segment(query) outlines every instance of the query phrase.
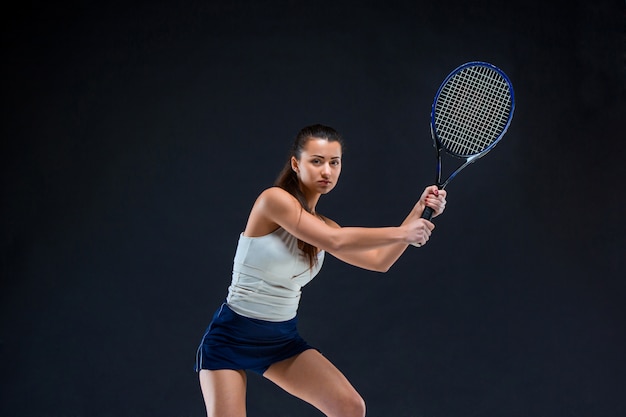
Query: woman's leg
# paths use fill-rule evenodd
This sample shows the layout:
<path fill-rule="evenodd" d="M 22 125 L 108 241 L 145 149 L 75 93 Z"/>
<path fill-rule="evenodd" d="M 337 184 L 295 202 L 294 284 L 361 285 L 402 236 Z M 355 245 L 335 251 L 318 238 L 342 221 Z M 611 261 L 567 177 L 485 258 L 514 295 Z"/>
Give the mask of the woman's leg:
<path fill-rule="evenodd" d="M 199 373 L 200 384 L 206 407 L 207 413 L 207 417 L 246 417 L 246 375 L 244 371 L 230 370 L 201 370 Z"/>
<path fill-rule="evenodd" d="M 316 350 L 310 349 L 288 359 L 274 364 L 262 375 L 291 394 L 313 405 L 329 417 L 365 417 L 365 404 L 362 398 L 341 372 L 328 360 Z"/>

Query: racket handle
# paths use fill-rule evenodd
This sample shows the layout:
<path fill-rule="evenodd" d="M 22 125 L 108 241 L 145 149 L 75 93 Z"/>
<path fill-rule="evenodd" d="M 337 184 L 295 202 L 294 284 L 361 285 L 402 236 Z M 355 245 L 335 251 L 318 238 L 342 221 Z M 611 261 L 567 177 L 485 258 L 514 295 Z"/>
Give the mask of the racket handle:
<path fill-rule="evenodd" d="M 421 218 L 425 219 L 430 221 L 434 213 L 434 210 L 430 207 L 426 207 L 423 212 L 421 216 Z"/>

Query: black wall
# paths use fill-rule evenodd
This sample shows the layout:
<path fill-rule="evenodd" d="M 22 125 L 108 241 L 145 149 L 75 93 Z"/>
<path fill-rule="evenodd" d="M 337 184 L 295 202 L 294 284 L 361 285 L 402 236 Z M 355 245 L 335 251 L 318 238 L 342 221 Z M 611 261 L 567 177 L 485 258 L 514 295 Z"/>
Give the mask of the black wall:
<path fill-rule="evenodd" d="M 2 282 L 0 290 L 0 416 L 201 416 L 205 413 L 193 366 L 196 346 L 213 312 L 225 296 L 236 242 L 256 194 L 271 183 L 282 166 L 290 141 L 300 127 L 318 121 L 335 127 L 345 135 L 344 173 L 336 190 L 322 199 L 319 210 L 343 225 L 395 225 L 401 221 L 425 186 L 433 182 L 433 154 L 428 125 L 431 99 L 446 73 L 470 59 L 490 61 L 508 73 L 516 89 L 517 109 L 508 134 L 489 156 L 467 170 L 449 186 L 449 204 L 426 248 L 410 250 L 384 275 L 349 267 L 329 257 L 321 274 L 305 288 L 300 311 L 300 332 L 341 368 L 368 402 L 368 416 L 563 417 L 614 417 L 626 415 L 626 353 L 624 174 L 626 7 L 623 1 L 477 1 L 296 2 L 286 1 L 108 2 L 104 5 L 23 3 L 2 17 Z M 249 416 L 319 416 L 318 412 L 252 374 L 249 381 Z"/>

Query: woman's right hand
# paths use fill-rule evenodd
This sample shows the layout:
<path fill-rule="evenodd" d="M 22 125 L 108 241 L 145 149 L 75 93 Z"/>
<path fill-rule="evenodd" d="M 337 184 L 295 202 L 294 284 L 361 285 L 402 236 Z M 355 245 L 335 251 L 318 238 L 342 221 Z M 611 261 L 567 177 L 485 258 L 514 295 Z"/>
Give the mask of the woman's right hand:
<path fill-rule="evenodd" d="M 404 225 L 407 234 L 406 241 L 407 243 L 417 247 L 420 247 L 426 244 L 435 226 L 433 223 L 425 219 L 416 216 L 412 216 Z"/>

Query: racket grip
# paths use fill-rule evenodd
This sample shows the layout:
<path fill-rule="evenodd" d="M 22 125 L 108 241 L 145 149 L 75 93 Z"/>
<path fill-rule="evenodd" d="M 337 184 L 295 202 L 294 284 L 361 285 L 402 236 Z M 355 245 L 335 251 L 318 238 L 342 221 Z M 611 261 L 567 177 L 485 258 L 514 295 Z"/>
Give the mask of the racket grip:
<path fill-rule="evenodd" d="M 423 212 L 421 216 L 421 218 L 425 219 L 430 221 L 434 213 L 434 210 L 430 207 L 426 207 Z"/>

